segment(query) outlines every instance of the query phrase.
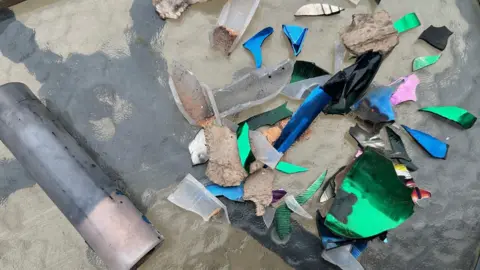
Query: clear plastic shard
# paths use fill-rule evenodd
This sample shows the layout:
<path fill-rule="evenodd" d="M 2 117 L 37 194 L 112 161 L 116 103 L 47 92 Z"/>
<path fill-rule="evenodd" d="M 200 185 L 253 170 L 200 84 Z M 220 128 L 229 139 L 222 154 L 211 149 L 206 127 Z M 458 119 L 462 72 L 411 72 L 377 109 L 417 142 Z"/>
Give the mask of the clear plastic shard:
<path fill-rule="evenodd" d="M 271 168 L 275 169 L 281 158 L 282 158 L 283 154 L 279 152 L 271 145 L 263 134 L 257 131 L 250 131 L 249 136 L 253 154 L 255 158 Z"/>
<path fill-rule="evenodd" d="M 346 10 L 345 9 L 341 7 L 335 6 L 328 4 L 324 4 L 317 3 L 313 4 L 308 4 L 303 6 L 296 11 L 295 16 L 327 16 L 337 14 L 344 10 Z"/>
<path fill-rule="evenodd" d="M 314 87 L 318 86 L 322 87 L 324 83 L 328 81 L 332 77 L 329 75 L 319 76 L 314 78 L 303 80 L 289 84 L 283 88 L 281 94 L 289 98 L 296 100 L 302 100 L 306 98 Z"/>
<path fill-rule="evenodd" d="M 343 270 L 364 270 L 363 266 L 359 263 L 351 253 L 352 245 L 347 245 L 336 248 L 322 251 L 322 258 L 331 263 L 336 265 Z"/>
<path fill-rule="evenodd" d="M 313 219 L 313 218 L 298 202 L 293 195 L 287 195 L 285 198 L 285 202 L 288 208 L 293 212 L 305 218 L 309 219 Z"/>

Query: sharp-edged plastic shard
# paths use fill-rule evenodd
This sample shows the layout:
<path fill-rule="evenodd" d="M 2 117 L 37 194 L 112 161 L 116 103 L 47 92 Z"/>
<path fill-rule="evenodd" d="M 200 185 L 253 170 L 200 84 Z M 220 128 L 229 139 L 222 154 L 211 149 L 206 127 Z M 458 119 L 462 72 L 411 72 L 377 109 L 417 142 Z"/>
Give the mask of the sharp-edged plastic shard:
<path fill-rule="evenodd" d="M 252 151 L 255 158 L 259 161 L 273 169 L 275 169 L 283 155 L 279 152 L 270 144 L 265 136 L 259 132 L 255 131 L 250 131 L 250 142 L 252 147 Z"/>
<path fill-rule="evenodd" d="M 242 183 L 240 186 L 230 187 L 223 187 L 219 185 L 215 184 L 211 184 L 211 185 L 206 186 L 206 189 L 215 196 L 223 196 L 229 199 L 229 200 L 238 201 L 243 201 L 244 188 Z"/>
<path fill-rule="evenodd" d="M 352 106 L 352 109 L 359 118 L 363 120 L 369 121 L 374 124 L 382 123 L 391 122 L 395 120 L 395 113 L 391 104 L 390 99 L 394 91 L 393 87 L 385 86 L 381 86 L 369 92 L 360 100 Z"/>
<path fill-rule="evenodd" d="M 295 62 L 291 80 L 290 83 L 294 83 L 300 81 L 317 77 L 325 75 L 329 75 L 329 73 L 323 69 L 317 66 L 315 63 L 306 61 L 297 60 Z"/>
<path fill-rule="evenodd" d="M 339 247 L 332 249 L 322 251 L 322 258 L 331 263 L 338 266 L 341 270 L 362 270 L 364 269 L 362 265 L 355 258 L 351 253 L 352 245 L 347 245 Z"/>
<path fill-rule="evenodd" d="M 305 218 L 309 219 L 313 219 L 313 218 L 297 201 L 293 195 L 287 195 L 285 198 L 285 202 L 288 208 L 293 212 Z"/>
<path fill-rule="evenodd" d="M 390 101 L 393 105 L 397 105 L 407 101 L 417 101 L 416 90 L 417 87 L 420 82 L 419 78 L 415 74 L 411 74 L 403 79 L 403 83 L 399 86 L 392 96 L 391 95 Z"/>
<path fill-rule="evenodd" d="M 390 145 L 392 152 L 396 153 L 400 153 L 404 156 L 410 159 L 407 152 L 403 142 L 400 136 L 394 131 L 390 127 L 386 127 L 387 135 L 389 139 Z M 405 159 L 396 159 L 396 161 L 400 163 L 405 165 L 410 171 L 414 171 L 418 170 L 418 167 L 410 161 Z"/>
<path fill-rule="evenodd" d="M 474 125 L 477 120 L 475 116 L 466 110 L 462 108 L 454 106 L 433 106 L 431 107 L 426 107 L 419 110 L 420 111 L 428 112 L 439 116 L 457 123 L 465 129 L 469 129 Z"/>
<path fill-rule="evenodd" d="M 267 27 L 262 30 L 256 34 L 244 43 L 243 46 L 246 49 L 250 51 L 254 58 L 256 68 L 261 68 L 262 64 L 262 51 L 261 47 L 266 38 L 268 38 L 274 31 L 272 27 Z"/>
<path fill-rule="evenodd" d="M 375 148 L 380 150 L 384 150 L 385 148 L 385 144 L 378 134 L 372 134 L 368 132 L 363 129 L 357 124 L 355 126 L 350 128 L 349 133 L 357 142 L 359 146 L 363 149 L 367 148 L 365 147 L 370 147 Z"/>
<path fill-rule="evenodd" d="M 220 218 L 226 223 L 230 224 L 227 209 L 225 205 L 208 191 L 202 184 L 195 179 L 192 175 L 188 174 L 180 183 L 175 191 L 167 197 L 169 201 L 184 209 L 195 213 L 201 216 L 206 222 L 213 216 L 220 215 Z"/>
<path fill-rule="evenodd" d="M 271 227 L 271 225 L 273 222 L 275 215 L 276 209 L 273 207 L 270 206 L 265 208 L 265 212 L 263 216 L 262 216 L 264 223 L 267 228 L 267 229 Z"/>
<path fill-rule="evenodd" d="M 335 200 L 326 217 L 325 224 L 332 232 L 339 236 L 355 239 L 366 238 L 374 236 L 397 227 L 404 222 L 413 214 L 414 204 L 411 199 L 411 189 L 400 182 L 396 173 L 393 163 L 387 158 L 371 148 L 366 148 L 363 154 L 356 159 L 351 168 L 346 174 L 336 194 Z M 375 217 L 374 222 L 367 217 Z"/>
<path fill-rule="evenodd" d="M 429 27 L 424 31 L 422 33 L 419 38 L 419 39 L 423 40 L 432 46 L 439 50 L 443 51 L 446 47 L 447 46 L 449 37 L 453 34 L 446 26 L 438 27 L 432 25 Z"/>
<path fill-rule="evenodd" d="M 359 4 L 360 0 L 349 0 L 350 2 L 356 6 Z"/>
<path fill-rule="evenodd" d="M 314 4 L 308 4 L 301 7 L 296 11 L 295 16 L 320 16 L 325 15 L 325 16 L 337 14 L 344 10 L 346 10 L 342 7 L 335 6 L 328 4 L 324 4 L 316 3 Z"/>
<path fill-rule="evenodd" d="M 199 126 L 208 118 L 214 115 L 208 100 L 205 94 L 206 92 L 205 85 L 201 84 L 193 73 L 182 66 L 182 65 L 174 61 L 169 80 L 169 85 L 176 104 L 180 111 L 190 124 Z"/>
<path fill-rule="evenodd" d="M 272 204 L 276 203 L 277 202 L 283 198 L 287 193 L 285 190 L 281 189 L 277 190 L 273 190 L 272 192 L 272 196 L 273 198 L 272 200 Z"/>
<path fill-rule="evenodd" d="M 251 150 L 249 135 L 249 127 L 247 123 L 245 123 L 241 125 L 237 131 L 237 145 L 241 164 L 245 169 L 248 173 L 249 171 L 250 165 L 255 159 Z"/>
<path fill-rule="evenodd" d="M 211 42 L 212 46 L 228 54 L 229 54 L 233 51 L 240 41 L 242 36 L 247 28 L 259 4 L 260 0 L 229 0 L 224 6 L 218 18 L 217 26 L 214 30 L 211 37 Z"/>
<path fill-rule="evenodd" d="M 205 136 L 204 129 L 201 129 L 197 134 L 193 141 L 188 146 L 191 157 L 192 163 L 194 165 L 202 164 L 208 161 L 209 158 L 207 149 Z"/>
<path fill-rule="evenodd" d="M 415 13 L 410 13 L 405 15 L 405 16 L 398 20 L 394 23 L 394 27 L 398 32 L 399 33 L 405 32 L 415 28 L 421 25 L 420 21 Z"/>
<path fill-rule="evenodd" d="M 213 91 L 214 98 L 221 118 L 237 113 L 254 106 L 262 104 L 276 97 L 288 83 L 290 80 L 294 63 L 289 59 L 283 61 L 273 68 L 263 68 L 255 70 L 239 78 L 231 84 L 224 87 L 224 88 Z"/>
<path fill-rule="evenodd" d="M 276 169 L 279 171 L 288 174 L 293 174 L 297 173 L 304 172 L 308 171 L 308 169 L 303 167 L 292 164 L 287 162 L 281 161 L 277 164 Z"/>
<path fill-rule="evenodd" d="M 428 134 L 418 130 L 412 129 L 404 125 L 401 125 L 423 149 L 434 158 L 442 159 L 446 159 L 448 151 L 449 145 L 432 136 Z"/>
<path fill-rule="evenodd" d="M 305 100 L 294 114 L 283 130 L 279 138 L 275 142 L 274 146 L 279 152 L 283 153 L 295 142 L 297 138 L 301 136 L 327 104 L 333 99 L 319 87 L 316 87 L 311 93 Z"/>
<path fill-rule="evenodd" d="M 440 59 L 441 55 L 441 54 L 437 55 L 420 57 L 415 58 L 413 62 L 413 71 L 416 71 L 426 67 L 434 64 Z"/>
<path fill-rule="evenodd" d="M 317 86 L 321 87 L 331 78 L 330 74 L 321 76 L 309 79 L 298 81 L 294 83 L 291 83 L 284 87 L 281 94 L 289 98 L 296 100 L 302 100 L 306 98 L 310 94 L 312 89 Z"/>
<path fill-rule="evenodd" d="M 295 56 L 299 55 L 302 49 L 306 34 L 308 32 L 308 28 L 306 28 L 294 25 L 282 25 L 282 28 L 285 35 L 286 35 L 290 42 Z"/>
<path fill-rule="evenodd" d="M 209 0 L 180 0 L 174 1 L 156 0 L 152 0 L 154 8 L 155 6 L 156 11 L 162 19 L 166 19 L 168 18 L 172 19 L 176 19 L 180 17 L 180 16 L 189 6 L 194 4 L 197 3 L 206 2 Z"/>
<path fill-rule="evenodd" d="M 269 125 L 269 126 L 273 125 L 279 121 L 289 117 L 293 114 L 287 107 L 287 103 L 285 103 L 274 109 L 252 117 L 245 121 L 249 126 L 251 130 L 255 130 L 263 126 Z"/>

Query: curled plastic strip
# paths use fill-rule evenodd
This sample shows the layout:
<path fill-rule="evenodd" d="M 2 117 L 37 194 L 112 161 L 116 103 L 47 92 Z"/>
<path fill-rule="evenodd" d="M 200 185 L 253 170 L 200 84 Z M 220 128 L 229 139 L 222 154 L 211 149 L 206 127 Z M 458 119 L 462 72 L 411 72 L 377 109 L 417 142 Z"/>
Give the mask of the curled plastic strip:
<path fill-rule="evenodd" d="M 262 52 L 261 47 L 266 38 L 268 38 L 274 31 L 272 27 L 267 27 L 262 30 L 256 34 L 244 43 L 243 46 L 246 49 L 250 51 L 254 58 L 256 68 L 260 68 L 262 65 Z"/>

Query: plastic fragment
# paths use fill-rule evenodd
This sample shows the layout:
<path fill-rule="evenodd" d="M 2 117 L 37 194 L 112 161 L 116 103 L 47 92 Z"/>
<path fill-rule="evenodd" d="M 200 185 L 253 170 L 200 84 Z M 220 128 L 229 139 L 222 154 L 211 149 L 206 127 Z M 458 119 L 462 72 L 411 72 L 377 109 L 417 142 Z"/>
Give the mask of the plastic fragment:
<path fill-rule="evenodd" d="M 417 143 L 428 153 L 435 158 L 442 159 L 446 159 L 448 151 L 449 145 L 432 136 L 428 134 L 418 130 L 412 129 L 404 125 L 401 125 Z"/>
<path fill-rule="evenodd" d="M 407 101 L 417 101 L 416 90 L 417 87 L 420 82 L 419 78 L 415 74 L 411 74 L 403 79 L 403 83 L 399 86 L 392 96 L 391 95 L 390 101 L 392 105 L 397 105 Z"/>
<path fill-rule="evenodd" d="M 244 188 L 243 184 L 233 187 L 223 187 L 216 184 L 213 184 L 206 186 L 206 189 L 215 196 L 223 196 L 229 199 L 229 200 L 238 201 L 243 201 Z"/>
<path fill-rule="evenodd" d="M 340 35 L 345 46 L 353 55 L 360 55 L 369 51 L 379 52 L 383 54 L 387 54 L 393 50 L 398 45 L 399 41 L 398 33 L 394 28 L 391 18 L 388 12 L 383 10 L 370 14 L 354 14 L 352 17 L 352 22 Z"/>
<path fill-rule="evenodd" d="M 213 216 L 219 213 L 219 211 L 224 210 L 220 217 L 224 222 L 230 224 L 227 209 L 225 205 L 208 191 L 202 184 L 195 179 L 192 175 L 188 174 L 179 184 L 174 192 L 167 197 L 169 201 L 184 209 L 195 213 L 201 216 L 206 222 Z"/>
<path fill-rule="evenodd" d="M 334 72 L 336 73 L 342 70 L 344 65 L 345 51 L 346 50 L 345 46 L 341 41 L 337 40 L 336 42 L 335 40 L 335 53 L 334 68 Z"/>
<path fill-rule="evenodd" d="M 201 129 L 197 134 L 192 142 L 188 146 L 191 157 L 192 163 L 194 165 L 202 164 L 208 161 L 209 158 L 206 143 L 205 134 L 203 129 Z"/>
<path fill-rule="evenodd" d="M 302 100 L 306 98 L 310 94 L 312 89 L 317 86 L 321 87 L 332 77 L 329 75 L 325 75 L 316 77 L 295 82 L 288 85 L 282 90 L 281 94 L 289 98 L 296 100 Z"/>
<path fill-rule="evenodd" d="M 245 123 L 241 125 L 237 131 L 237 141 L 238 151 L 240 159 L 240 162 L 247 172 L 249 172 L 250 166 L 250 165 L 254 160 L 255 162 L 255 158 L 251 150 L 249 135 L 249 127 L 247 123 Z"/>
<path fill-rule="evenodd" d="M 393 164 L 389 159 L 370 148 L 366 148 L 363 154 L 354 161 L 353 165 L 344 178 L 336 194 L 336 198 L 325 220 L 325 225 L 334 233 L 339 236 L 355 239 L 371 237 L 395 228 L 408 219 L 413 213 L 414 204 L 411 199 L 411 189 L 403 185 L 398 179 Z M 372 222 L 368 217 L 375 217 L 375 222 Z"/>
<path fill-rule="evenodd" d="M 457 123 L 463 127 L 464 129 L 468 129 L 472 127 L 475 123 L 478 117 L 476 117 L 466 110 L 462 108 L 454 106 L 433 106 L 431 107 L 426 107 L 419 110 L 419 111 L 428 112 L 439 116 Z"/>
<path fill-rule="evenodd" d="M 356 6 L 359 4 L 360 0 L 349 0 L 350 2 Z"/>
<path fill-rule="evenodd" d="M 282 131 L 281 135 L 275 142 L 274 146 L 279 152 L 284 153 L 296 140 L 299 137 L 303 134 L 325 106 L 331 101 L 331 97 L 323 91 L 320 87 L 316 87 L 311 93 L 305 100 L 294 114 L 288 123 Z"/>
<path fill-rule="evenodd" d="M 275 169 L 281 158 L 282 158 L 283 154 L 278 152 L 270 143 L 267 139 L 262 133 L 255 131 L 250 131 L 249 136 L 250 134 L 250 143 L 252 148 L 252 152 L 255 158 L 259 161 L 273 169 Z"/>
<path fill-rule="evenodd" d="M 270 207 L 266 207 L 264 215 L 262 216 L 263 218 L 263 220 L 267 228 L 267 229 L 271 227 L 271 225 L 273 222 L 275 215 L 276 210 L 274 207 L 268 206 Z"/>
<path fill-rule="evenodd" d="M 368 52 L 358 57 L 354 64 L 337 73 L 328 81 L 324 84 L 323 88 L 326 93 L 332 97 L 331 103 L 325 108 L 324 112 L 328 114 L 344 114 L 350 112 L 350 108 L 365 92 L 371 83 L 377 72 L 382 62 L 382 55 L 377 52 Z"/>
<path fill-rule="evenodd" d="M 252 117 L 245 121 L 249 125 L 251 130 L 255 130 L 259 128 L 260 127 L 268 125 L 273 125 L 279 121 L 289 117 L 293 114 L 287 107 L 287 103 L 285 103 L 274 109 Z"/>
<path fill-rule="evenodd" d="M 325 16 L 337 14 L 346 9 L 344 9 L 344 8 L 327 4 L 321 4 L 315 3 L 317 4 L 308 4 L 301 7 L 296 11 L 295 16 L 318 16 L 325 15 Z"/>
<path fill-rule="evenodd" d="M 352 106 L 352 109 L 359 118 L 363 120 L 369 121 L 374 124 L 382 123 L 391 122 L 395 120 L 395 113 L 391 104 L 390 99 L 394 91 L 393 87 L 385 86 L 381 86 L 369 92 L 360 100 Z"/>
<path fill-rule="evenodd" d="M 449 37 L 453 34 L 446 26 L 438 27 L 432 25 L 427 28 L 427 29 L 423 31 L 419 38 L 419 39 L 423 40 L 432 46 L 439 50 L 443 51 L 446 47 L 447 46 Z"/>
<path fill-rule="evenodd" d="M 267 27 L 260 31 L 244 43 L 243 46 L 246 49 L 250 51 L 254 58 L 255 62 L 256 68 L 261 68 L 262 64 L 262 52 L 261 47 L 266 38 L 268 38 L 274 31 L 275 30 L 271 27 Z"/>
<path fill-rule="evenodd" d="M 349 130 L 349 134 L 353 137 L 361 148 L 361 149 L 365 149 L 366 147 L 370 147 L 375 148 L 380 150 L 384 150 L 385 148 L 385 144 L 378 134 L 373 134 L 363 129 L 357 124 L 355 126 L 350 128 Z"/>
<path fill-rule="evenodd" d="M 396 153 L 400 153 L 404 156 L 408 158 L 408 160 L 404 159 L 393 159 L 396 161 L 400 163 L 405 165 L 410 171 L 414 171 L 418 170 L 418 167 L 414 164 L 411 161 L 409 157 L 403 142 L 400 136 L 394 131 L 390 127 L 386 127 L 387 134 L 392 152 Z"/>
<path fill-rule="evenodd" d="M 236 47 L 248 26 L 259 4 L 260 0 L 229 0 L 224 6 L 218 18 L 217 26 L 213 31 L 211 38 L 212 47 L 220 50 L 229 55 Z"/>
<path fill-rule="evenodd" d="M 207 2 L 209 0 L 190 0 L 172 1 L 156 0 L 152 0 L 154 8 L 155 6 L 156 11 L 162 19 L 176 19 L 180 17 L 180 16 L 189 6 L 194 4 L 203 2 Z"/>
<path fill-rule="evenodd" d="M 292 25 L 282 25 L 282 28 L 284 33 L 289 40 L 290 42 L 295 56 L 299 55 L 302 49 L 306 33 L 308 32 L 308 28 Z"/>
<path fill-rule="evenodd" d="M 297 201 L 293 195 L 287 195 L 285 198 L 285 202 L 288 208 L 293 212 L 305 218 L 309 219 L 313 219 L 313 218 Z"/>
<path fill-rule="evenodd" d="M 346 245 L 340 247 L 328 250 L 324 250 L 322 253 L 322 258 L 331 263 L 338 266 L 341 270 L 364 270 L 363 266 L 355 259 L 351 253 L 351 249 L 352 249 L 351 245 Z"/>
<path fill-rule="evenodd" d="M 291 80 L 290 83 L 294 83 L 300 81 L 317 77 L 325 75 L 329 75 L 329 73 L 323 69 L 317 66 L 315 63 L 311 62 L 298 60 L 299 61 L 295 61 L 294 67 Z"/>
<path fill-rule="evenodd" d="M 408 31 L 417 27 L 421 25 L 420 21 L 415 13 L 409 13 L 404 16 L 393 24 L 394 28 L 399 32 L 397 33 L 402 33 Z"/>
<path fill-rule="evenodd" d="M 248 200 L 254 202 L 256 206 L 256 216 L 263 216 L 265 212 L 265 208 L 271 204 L 272 200 L 273 181 L 275 176 L 273 170 L 266 168 L 262 168 L 249 176 L 245 181 L 244 190 L 244 200 Z"/>
<path fill-rule="evenodd" d="M 434 64 L 440 59 L 441 55 L 441 54 L 437 55 L 420 57 L 415 58 L 413 62 L 413 71 L 416 71 L 426 67 Z"/>
<path fill-rule="evenodd" d="M 272 196 L 273 198 L 272 200 L 272 204 L 276 203 L 277 202 L 283 198 L 287 193 L 285 190 L 281 189 L 277 190 L 273 190 L 272 192 Z"/>
<path fill-rule="evenodd" d="M 287 162 L 281 161 L 277 164 L 276 168 L 277 170 L 287 174 L 293 174 L 297 173 L 304 172 L 308 171 L 308 169 L 303 167 L 292 164 Z"/>

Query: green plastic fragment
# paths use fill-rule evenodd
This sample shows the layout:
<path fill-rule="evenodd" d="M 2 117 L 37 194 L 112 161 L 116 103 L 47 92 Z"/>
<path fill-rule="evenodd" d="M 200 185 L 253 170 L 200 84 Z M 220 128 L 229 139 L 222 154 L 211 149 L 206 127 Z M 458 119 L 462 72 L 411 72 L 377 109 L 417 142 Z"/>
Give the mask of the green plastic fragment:
<path fill-rule="evenodd" d="M 410 13 L 405 15 L 405 16 L 398 20 L 393 24 L 394 27 L 397 31 L 399 33 L 405 32 L 409 30 L 413 29 L 421 25 L 420 21 L 415 13 Z"/>
<path fill-rule="evenodd" d="M 287 107 L 287 103 L 284 103 L 284 104 L 272 110 L 263 113 L 252 117 L 245 121 L 244 122 L 248 123 L 249 126 L 251 130 L 255 130 L 262 126 L 268 125 L 272 125 L 278 122 L 279 121 L 289 117 L 293 114 Z"/>
<path fill-rule="evenodd" d="M 325 219 L 325 225 L 335 234 L 348 238 L 367 238 L 395 228 L 404 222 L 413 214 L 414 204 L 411 198 L 412 189 L 407 187 L 399 181 L 392 161 L 380 154 L 368 146 L 364 152 L 355 162 L 352 167 L 345 176 L 344 180 L 336 194 L 336 198 Z"/>
<path fill-rule="evenodd" d="M 434 64 L 440 59 L 441 55 L 440 53 L 439 55 L 427 56 L 415 58 L 413 62 L 413 71 L 417 71 L 418 70 Z"/>
<path fill-rule="evenodd" d="M 293 174 L 297 173 L 304 172 L 308 171 L 308 169 L 303 167 L 292 164 L 287 162 L 281 161 L 277 164 L 276 169 L 279 171 L 288 174 Z"/>
<path fill-rule="evenodd" d="M 292 229 L 291 222 L 290 222 L 292 211 L 287 207 L 285 203 L 284 203 L 278 207 L 275 213 L 275 218 L 276 230 L 279 237 L 282 240 L 291 233 Z M 301 194 L 295 197 L 295 198 L 300 205 L 305 204 L 318 190 L 325 179 L 327 174 L 326 170 L 316 181 Z"/>
<path fill-rule="evenodd" d="M 249 172 L 249 168 L 251 163 L 256 160 L 251 150 L 250 142 L 249 137 L 249 127 L 247 123 L 245 123 L 239 127 L 237 131 L 237 144 L 240 160 L 242 165 L 245 169 L 248 173 Z"/>
<path fill-rule="evenodd" d="M 308 79 L 325 75 L 329 75 L 329 73 L 316 65 L 315 63 L 306 61 L 300 61 L 300 60 L 295 62 L 293 71 L 290 83 L 292 83 Z"/>
<path fill-rule="evenodd" d="M 472 127 L 475 123 L 478 117 L 476 117 L 466 110 L 462 108 L 454 106 L 434 106 L 430 107 L 426 107 L 419 110 L 420 111 L 429 112 L 440 116 L 444 118 L 455 122 L 462 126 L 464 129 L 468 129 Z"/>

